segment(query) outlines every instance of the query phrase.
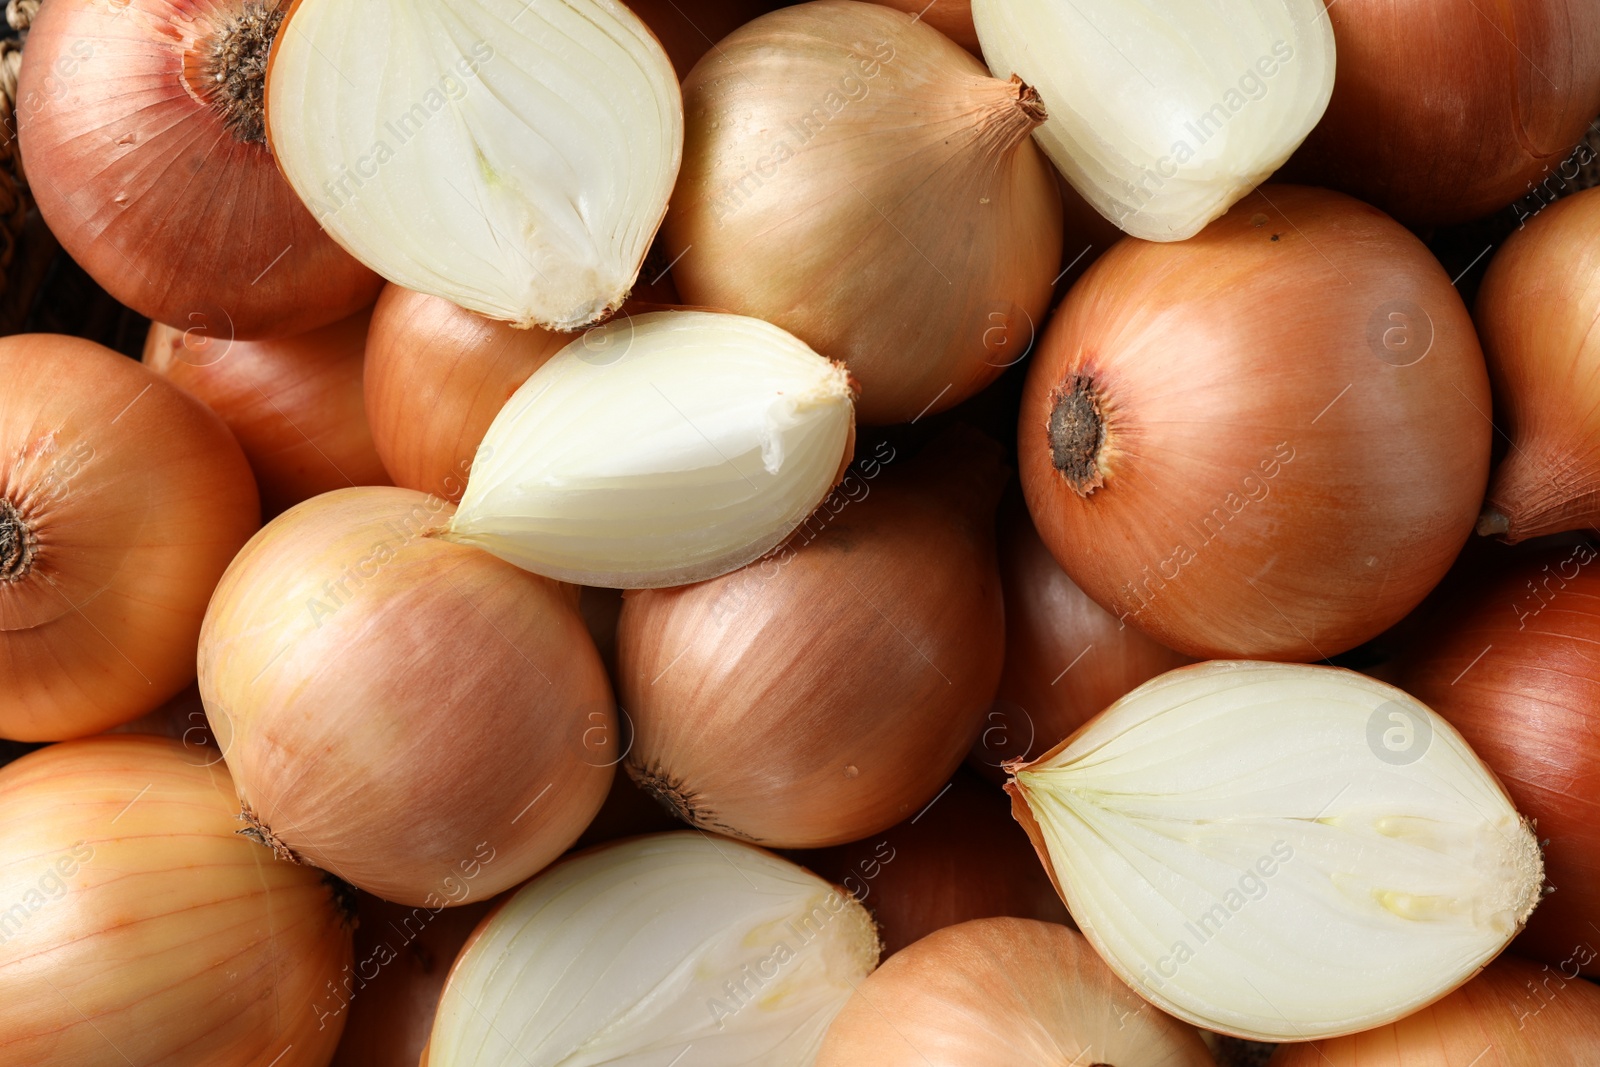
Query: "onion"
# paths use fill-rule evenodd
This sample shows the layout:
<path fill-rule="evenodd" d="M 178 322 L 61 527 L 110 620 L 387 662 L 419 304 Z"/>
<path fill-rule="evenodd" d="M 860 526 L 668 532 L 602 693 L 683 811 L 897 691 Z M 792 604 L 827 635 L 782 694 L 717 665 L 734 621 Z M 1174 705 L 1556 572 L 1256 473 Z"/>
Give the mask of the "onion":
<path fill-rule="evenodd" d="M 1367 640 L 1401 619 L 1441 579 L 1472 530 L 1487 477 L 1491 434 L 1488 378 L 1471 321 L 1445 273 L 1419 241 L 1375 210 L 1333 192 L 1270 186 L 1242 202 L 1197 238 L 1174 246 L 1127 241 L 1108 252 L 1073 289 L 1053 320 L 1029 371 L 1019 430 L 1021 481 L 1040 537 L 1076 584 L 1120 620 L 1189 655 L 1324 660 Z"/>
<path fill-rule="evenodd" d="M 1290 155 L 1322 117 L 1334 85 L 1335 46 L 1321 0 L 1250 0 L 1246 3 L 1148 3 L 1120 0 L 973 0 L 972 11 L 983 54 L 996 76 L 1016 75 L 1036 88 L 1051 118 L 1034 134 L 1051 159 L 1086 201 L 1129 233 L 1148 240 L 1173 241 L 1191 237 L 1268 178 Z"/>
<path fill-rule="evenodd" d="M 448 539 L 479 547 L 524 568 L 568 582 L 614 588 L 674 586 L 726 574 L 776 547 L 812 512 L 839 479 L 854 447 L 852 390 L 846 373 L 785 332 L 760 320 L 702 310 L 623 316 L 584 334 L 539 368 L 503 407 L 484 438 L 459 509 L 449 522 Z"/>
<path fill-rule="evenodd" d="M 200 646 L 200 687 L 212 727 L 225 753 L 252 833 L 284 857 L 321 866 L 360 888 L 395 902 L 433 907 L 489 897 L 539 871 L 574 841 L 601 805 L 614 771 L 617 724 L 604 671 L 581 621 L 555 586 L 483 554 L 439 539 L 450 505 L 401 488 L 359 488 L 329 493 L 293 508 L 263 529 L 228 568 L 208 610 Z"/>
<path fill-rule="evenodd" d="M 686 157 L 665 230 L 676 285 L 686 301 L 765 319 L 792 332 L 824 355 L 844 361 L 861 384 L 860 416 L 866 423 L 900 423 L 953 405 L 983 388 L 1020 357 L 1033 324 L 1044 322 L 1061 254 L 1062 211 L 1049 164 L 1027 136 L 1045 117 L 1032 91 L 1019 83 L 988 78 L 981 64 L 946 38 L 899 11 L 851 0 L 817 0 L 763 16 L 724 39 L 685 81 Z"/>
<path fill-rule="evenodd" d="M 255 485 L 244 457 L 221 421 L 196 400 L 133 362 L 88 341 L 50 335 L 23 335 L 0 340 L 0 534 L 0 735 L 21 740 L 52 740 L 94 733 L 153 711 L 194 679 L 194 650 L 206 604 L 227 563 L 259 524 Z"/>
<path fill-rule="evenodd" d="M 1457 601 L 1405 660 L 1400 681 L 1459 730 L 1500 778 L 1520 810 L 1534 821 L 1544 845 L 1547 878 L 1556 888 L 1512 949 L 1555 966 L 1570 965 L 1583 944 L 1600 940 L 1600 794 L 1600 574 L 1595 573 L 1597 548 L 1587 544 L 1537 554 L 1474 586 L 1469 602 Z M 1600 976 L 1600 965 L 1592 953 L 1579 963 L 1584 973 Z"/>
<path fill-rule="evenodd" d="M 1123 625 L 1080 590 L 1051 557 L 1020 507 L 1009 514 L 1000 543 L 1000 560 L 1006 609 L 1006 658 L 998 694 L 968 763 L 994 777 L 1004 763 L 1048 750 L 1109 704 L 1154 676 L 1193 661 L 1157 643 L 1133 627 Z"/>
<path fill-rule="evenodd" d="M 676 75 L 662 47 L 640 19 L 615 0 L 443 0 L 367 7 L 334 0 L 297 0 L 272 52 L 266 87 L 268 132 L 282 172 L 325 230 L 389 281 L 518 325 L 570 330 L 589 325 L 623 304 L 664 214 L 682 154 L 682 103 Z"/>
<path fill-rule="evenodd" d="M 460 502 L 474 457 L 496 415 L 532 373 L 568 344 L 571 337 L 537 328 L 522 330 L 478 316 L 443 299 L 392 286 L 386 287 L 374 310 L 365 356 L 365 401 L 377 450 L 395 484 Z"/>
<path fill-rule="evenodd" d="M 342 1020 L 323 1021 L 316 1012 L 319 999 L 351 959 L 351 940 L 338 886 L 322 872 L 273 862 L 270 853 L 238 836 L 227 769 L 194 765 L 178 741 L 132 736 L 71 741 L 33 753 L 0 771 L 0 989 L 0 1061 L 9 1064 L 204 1064 L 219 1067 L 323 1067 L 339 1039 Z"/>
<path fill-rule="evenodd" d="M 923 811 L 889 830 L 856 843 L 795 855 L 795 860 L 845 889 L 874 912 L 887 956 L 935 931 L 974 919 L 1005 915 L 1069 924 L 1070 919 L 1025 834 L 1011 818 L 1003 792 L 968 772 L 959 772 Z"/>
<path fill-rule="evenodd" d="M 490 899 L 439 910 L 396 905 L 366 894 L 357 894 L 360 923 L 356 929 L 353 962 L 331 1003 L 326 1003 L 330 1016 L 341 1016 L 345 1028 L 331 1067 L 397 1067 L 416 1064 L 424 1052 L 449 970 L 465 941 L 494 905 Z"/>
<path fill-rule="evenodd" d="M 879 958 L 872 920 L 858 902 L 794 865 L 755 848 L 695 832 L 650 836 L 599 848 L 564 862 L 520 889 L 476 931 L 450 973 L 423 1067 L 554 1067 L 560 1063 L 669 1064 L 679 1067 L 811 1067 L 828 1023 Z"/>
<path fill-rule="evenodd" d="M 218 336 L 249 338 L 288 336 L 332 323 L 371 303 L 381 282 L 326 236 L 278 173 L 262 130 L 262 66 L 285 5 L 278 0 L 50 0 L 33 19 L 17 91 L 20 135 L 31 193 L 61 245 L 112 295 L 138 312 L 183 330 L 202 328 Z"/>
<path fill-rule="evenodd" d="M 972 744 L 997 684 L 1003 657 L 1004 617 L 994 553 L 993 514 L 1003 480 L 994 443 L 973 433 L 930 448 L 906 472 L 875 480 L 896 454 L 888 447 L 851 475 L 781 551 L 726 577 L 683 588 L 636 593 L 626 597 L 618 632 L 618 690 L 637 732 L 625 766 L 636 781 L 693 825 L 776 847 L 805 848 L 844 843 L 877 833 L 916 814 L 948 780 Z"/>
<path fill-rule="evenodd" d="M 1268 1067 L 1520 1067 L 1524 1065 L 1580 1065 L 1592 1063 L 1600 1043 L 1600 988 L 1507 956 L 1494 962 L 1478 976 L 1439 1002 L 1388 1026 L 1337 1039 L 1280 1046 Z"/>
<path fill-rule="evenodd" d="M 940 930 L 892 957 L 861 985 L 829 1030 L 816 1067 L 927 1067 L 931 1064 L 971 1067 L 1059 1067 L 1064 1064 L 1127 1064 L 1142 1067 L 1211 1067 L 1213 1060 L 1195 1030 L 1156 1011 L 1122 985 L 1076 932 L 1055 924 L 1016 918 L 989 918 Z"/>
<path fill-rule="evenodd" d="M 1338 74 L 1327 113 L 1286 170 L 1294 179 L 1325 184 L 1363 198 L 1412 225 L 1463 222 L 1485 216 L 1525 195 L 1566 159 L 1600 109 L 1600 8 L 1590 0 L 1401 0 L 1341 0 L 1327 9 L 1339 51 Z"/>
<path fill-rule="evenodd" d="M 1600 339 L 1593 327 L 1600 314 L 1600 189 L 1592 189 L 1560 201 L 1537 214 L 1524 230 L 1515 233 L 1491 262 L 1475 307 L 1495 389 L 1498 423 L 1509 436 L 1512 447 L 1493 475 L 1479 532 L 1515 542 L 1545 534 L 1600 525 Z"/>
<path fill-rule="evenodd" d="M 699 59 L 719 41 L 741 25 L 781 4 L 781 0 L 700 0 L 680 6 L 680 0 L 626 0 L 626 6 L 640 18 L 660 42 L 669 58 L 680 81 L 686 77 Z"/>
<path fill-rule="evenodd" d="M 979 55 L 979 42 L 972 15 L 971 0 L 937 0 L 931 4 L 926 0 L 872 0 L 874 2 L 915 16 L 921 21 L 939 31 L 975 55 Z"/>
<path fill-rule="evenodd" d="M 1082 931 L 1120 977 L 1159 1008 L 1211 1030 L 1261 1041 L 1310 1040 L 1381 1026 L 1433 1002 L 1472 976 L 1518 933 L 1540 897 L 1543 870 L 1535 837 L 1489 769 L 1444 720 L 1398 688 L 1335 667 L 1215 661 L 1170 671 L 1124 696 L 1046 756 L 1013 772 L 1014 812 L 1033 838 Z"/>
<path fill-rule="evenodd" d="M 256 476 L 265 516 L 275 516 L 294 504 L 327 491 L 357 485 L 389 485 L 389 478 L 375 450 L 362 399 L 362 365 L 370 312 L 363 312 L 329 326 L 282 340 L 231 343 L 157 323 L 152 325 L 142 356 L 146 365 L 205 403 L 221 416 L 242 446 Z"/>

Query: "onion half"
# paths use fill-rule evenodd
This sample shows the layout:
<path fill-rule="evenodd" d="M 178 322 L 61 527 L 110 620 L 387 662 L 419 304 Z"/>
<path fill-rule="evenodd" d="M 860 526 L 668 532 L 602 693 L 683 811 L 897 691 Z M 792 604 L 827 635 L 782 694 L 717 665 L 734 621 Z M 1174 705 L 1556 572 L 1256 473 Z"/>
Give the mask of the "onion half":
<path fill-rule="evenodd" d="M 389 281 L 517 325 L 572 331 L 622 306 L 660 223 L 682 158 L 682 98 L 670 60 L 643 21 L 615 0 L 408 0 L 368 7 L 331 0 L 297 0 L 276 42 L 267 76 L 267 126 L 274 154 L 289 183 L 332 237 Z"/>

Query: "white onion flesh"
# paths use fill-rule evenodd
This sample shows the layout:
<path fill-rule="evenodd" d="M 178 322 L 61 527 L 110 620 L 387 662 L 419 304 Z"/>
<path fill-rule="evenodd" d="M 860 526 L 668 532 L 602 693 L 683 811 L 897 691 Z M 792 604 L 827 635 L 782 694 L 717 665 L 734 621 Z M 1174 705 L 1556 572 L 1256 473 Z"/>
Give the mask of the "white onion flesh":
<path fill-rule="evenodd" d="M 647 836 L 596 849 L 556 866 L 527 884 L 492 915 L 457 959 L 440 1003 L 425 1063 L 430 1067 L 810 1067 L 830 1022 L 877 963 L 879 945 L 871 919 L 860 902 L 793 864 L 750 846 L 693 831 Z"/>
<path fill-rule="evenodd" d="M 1070 910 L 1095 947 L 1128 984 L 1165 1011 L 1209 1029 L 1267 1041 L 1304 1040 L 1365 1030 L 1404 1016 L 1451 991 L 1493 958 L 1521 928 L 1540 896 L 1543 875 L 1538 843 L 1492 774 L 1444 719 L 1396 688 L 1345 670 L 1305 665 L 1213 662 L 1168 672 L 1117 701 L 1054 753 L 1016 773 L 1013 787 L 1030 811 Z"/>
<path fill-rule="evenodd" d="M 847 373 L 786 332 L 757 319 L 711 312 L 684 311 L 625 316 L 586 333 L 537 370 L 502 409 L 484 439 L 447 537 L 478 546 L 524 569 L 576 584 L 614 588 L 680 586 L 730 572 L 770 551 L 816 508 L 840 476 L 853 441 L 852 391 Z"/>
<path fill-rule="evenodd" d="M 1038 91 L 1051 118 L 1033 134 L 1073 187 L 1102 214 L 1134 236 L 1159 242 L 1190 238 L 1272 174 L 1319 122 L 1331 96 L 1335 67 L 1335 36 L 1321 0 L 972 0 L 973 15 L 985 58 L 996 77 L 1018 76 Z"/>
<path fill-rule="evenodd" d="M 322 226 L 353 255 L 393 283 L 444 298 L 495 319 L 562 330 L 581 328 L 622 303 L 662 220 L 682 157 L 682 97 L 670 60 L 645 25 L 617 0 L 394 0 L 379 4 L 298 0 L 276 42 L 267 84 L 268 132 L 281 169 Z"/>

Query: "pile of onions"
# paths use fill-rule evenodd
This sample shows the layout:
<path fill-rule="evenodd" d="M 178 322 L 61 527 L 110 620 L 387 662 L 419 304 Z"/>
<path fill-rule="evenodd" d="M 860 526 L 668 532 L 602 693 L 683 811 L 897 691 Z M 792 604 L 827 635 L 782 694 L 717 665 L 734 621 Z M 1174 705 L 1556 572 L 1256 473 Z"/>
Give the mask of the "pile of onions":
<path fill-rule="evenodd" d="M 1584 945 L 1600 945 L 1600 763 L 1600 551 L 1584 544 L 1531 556 L 1472 590 L 1472 600 L 1437 621 L 1431 634 L 1406 658 L 1399 681 L 1458 729 L 1502 781 L 1521 812 L 1535 821 L 1553 891 L 1512 949 L 1550 964 L 1600 976 L 1600 959 Z"/>
<path fill-rule="evenodd" d="M 687 302 L 749 314 L 785 328 L 828 357 L 844 361 L 861 385 L 860 416 L 865 423 L 900 423 L 953 405 L 983 388 L 1023 355 L 1045 317 L 1061 254 L 1061 205 L 1049 163 L 1028 136 L 1045 118 L 1035 93 L 1019 82 L 992 78 L 974 58 L 941 34 L 888 7 L 845 0 L 814 0 L 758 18 L 720 42 L 685 81 L 686 158 L 664 230 L 677 288 Z"/>
<path fill-rule="evenodd" d="M 1600 333 L 1593 328 L 1600 315 L 1600 189 L 1591 189 L 1562 200 L 1540 212 L 1494 255 L 1474 308 L 1495 389 L 1496 420 L 1510 437 L 1512 447 L 1493 474 L 1479 531 L 1513 542 L 1551 533 L 1600 525 Z"/>
<path fill-rule="evenodd" d="M 859 903 L 810 873 L 762 850 L 698 833 L 657 834 L 596 848 L 557 865 L 517 891 L 474 932 L 450 973 L 422 1067 L 525 1067 L 563 1063 L 659 1064 L 677 1067 L 811 1067 L 829 1022 L 878 962 L 879 947 L 871 919 Z"/>
<path fill-rule="evenodd" d="M 1019 507 L 1006 512 L 1000 544 L 1000 565 L 1006 610 L 1006 657 L 998 693 L 968 763 L 998 781 L 1003 763 L 1044 753 L 1112 702 L 1147 680 L 1193 660 L 1152 640 L 1136 628 L 1120 623 L 1078 588 L 1044 547 L 1026 514 Z"/>
<path fill-rule="evenodd" d="M 996 445 L 974 432 L 936 442 L 904 470 L 883 470 L 892 450 L 850 475 L 778 553 L 722 578 L 681 588 L 633 593 L 626 598 L 618 631 L 618 689 L 637 732 L 626 766 L 635 780 L 695 826 L 778 847 L 819 847 L 859 840 L 913 816 L 947 781 L 972 745 L 998 682 L 1004 648 L 1004 622 L 992 521 L 1003 481 Z"/>
<path fill-rule="evenodd" d="M 0 339 L 0 344 L 0 546 L 0 736 L 23 740 L 53 740 L 90 734 L 138 717 L 158 707 L 193 680 L 196 641 L 208 599 L 229 561 L 260 523 L 256 490 L 246 459 L 220 419 L 196 400 L 138 364 L 90 342 L 52 335 L 24 335 Z"/>
<path fill-rule="evenodd" d="M 362 889 L 399 903 L 435 907 L 490 897 L 547 865 L 576 839 L 600 806 L 612 778 L 618 729 L 605 672 L 570 598 L 559 587 L 480 552 L 437 538 L 452 509 L 441 501 L 399 488 L 357 488 L 323 495 L 286 512 L 254 537 L 225 573 L 208 610 L 200 644 L 200 687 L 212 728 L 228 761 L 251 833 L 286 858 L 320 866 Z"/>
<path fill-rule="evenodd" d="M 267 70 L 266 121 L 275 157 L 286 178 L 330 235 L 387 280 L 513 324 L 571 331 L 598 321 L 623 305 L 664 215 L 682 157 L 683 117 L 678 77 L 660 43 L 638 16 L 614 0 L 478 0 L 358 7 L 339 0 L 297 0 L 287 12 Z"/>
<path fill-rule="evenodd" d="M 1391 1022 L 1438 999 L 1471 977 L 1518 933 L 1542 895 L 1543 871 L 1535 835 L 1491 772 L 1446 721 L 1399 689 L 1340 668 L 1253 662 L 1212 662 L 1172 670 L 1128 694 L 1038 761 L 1013 770 L 1014 814 L 1029 832 L 1080 928 L 1117 975 L 1160 1009 L 1208 1029 L 1258 1041 L 1304 1040 L 1352 1033 Z"/>
<path fill-rule="evenodd" d="M 147 335 L 143 363 L 207 404 L 220 415 L 242 447 L 255 474 L 266 518 L 310 497 L 348 486 L 389 484 L 389 478 L 376 452 L 363 404 L 363 362 L 370 312 L 363 311 L 340 322 L 289 338 L 254 342 L 225 340 L 156 323 Z"/>
<path fill-rule="evenodd" d="M 50 0 L 33 20 L 17 90 L 17 115 L 31 193 L 61 245 L 113 296 L 142 314 L 182 330 L 201 329 L 220 337 L 255 338 L 295 335 L 334 322 L 372 303 L 382 280 L 351 258 L 322 229 L 283 179 L 265 141 L 262 93 L 265 59 L 288 4 L 274 0 Z"/>
<path fill-rule="evenodd" d="M 238 835 L 227 769 L 197 767 L 177 741 L 128 735 L 68 742 L 33 753 L 0 771 L 0 972 L 0 1060 L 9 1064 L 187 1063 L 323 1067 L 334 1051 L 344 1020 L 331 1016 L 329 1000 L 351 958 L 351 940 L 340 887 L 320 871 L 275 862 L 268 851 Z"/>
<path fill-rule="evenodd" d="M 1531 1067 L 1535 1065 L 1580 1065 L 1592 1063 L 1600 1046 L 1600 989 L 1566 974 L 1509 957 L 1502 957 L 1465 985 L 1438 1002 L 1399 1021 L 1370 1031 L 1331 1040 L 1281 1045 L 1267 1067 Z"/>
<path fill-rule="evenodd" d="M 888 959 L 856 992 L 830 1028 L 815 1067 L 927 1067 L 928 1063 L 981 1067 L 1059 1067 L 1064 1064 L 1159 1065 L 1163 1067 L 1212 1067 L 1213 1060 L 1196 1030 L 1152 1008 L 1120 982 L 1077 933 L 1061 925 L 1016 918 L 991 918 L 969 922 L 938 931 Z"/>
<path fill-rule="evenodd" d="M 570 342 L 572 337 L 534 327 L 522 330 L 479 316 L 441 298 L 391 285 L 385 288 L 374 309 L 365 351 L 365 404 L 378 454 L 395 484 L 459 503 L 479 447 L 495 417 L 530 375 Z"/>
<path fill-rule="evenodd" d="M 1121 621 L 1192 656 L 1320 660 L 1349 649 L 1399 621 L 1441 579 L 1474 527 L 1487 477 L 1491 436 L 1489 382 L 1470 317 L 1439 263 L 1415 237 L 1373 208 L 1333 192 L 1271 185 L 1241 202 L 1196 238 L 1172 245 L 1124 241 L 1099 260 L 1057 310 L 1030 368 L 1019 425 L 1021 481 L 1040 537 L 1076 584 Z"/>
<path fill-rule="evenodd" d="M 1285 170 L 1293 179 L 1329 185 L 1355 195 L 1414 225 L 1461 222 L 1482 217 L 1515 201 L 1563 165 L 1600 109 L 1600 6 L 1589 0 L 1507 0 L 1489 5 L 1476 0 L 1341 0 L 1327 9 L 1338 47 L 1338 73 L 1326 115 Z"/>
<path fill-rule="evenodd" d="M 1004 792 L 963 769 L 921 813 L 879 835 L 829 849 L 795 854 L 796 861 L 845 889 L 874 914 L 887 957 L 939 929 L 975 919 L 1009 916 L 1061 923 L 1071 920 L 1027 837 L 1011 816 Z"/>
<path fill-rule="evenodd" d="M 358 921 L 347 985 L 333 1007 L 344 1023 L 343 1034 L 330 1067 L 408 1067 L 418 1062 L 428 1042 L 442 990 L 451 967 L 465 942 L 501 897 L 442 909 L 400 906 L 366 894 L 357 894 Z"/>

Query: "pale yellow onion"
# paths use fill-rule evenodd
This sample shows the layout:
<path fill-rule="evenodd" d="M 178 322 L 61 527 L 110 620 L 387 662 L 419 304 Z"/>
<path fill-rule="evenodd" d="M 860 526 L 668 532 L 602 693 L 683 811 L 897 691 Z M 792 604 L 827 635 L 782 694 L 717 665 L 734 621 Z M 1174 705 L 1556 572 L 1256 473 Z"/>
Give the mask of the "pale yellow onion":
<path fill-rule="evenodd" d="M 810 1067 L 829 1022 L 878 961 L 879 946 L 871 918 L 858 901 L 794 864 L 748 845 L 687 831 L 651 835 L 593 849 L 562 863 L 524 886 L 482 924 L 461 953 L 443 992 L 424 1067 L 652 1067 Z"/>
<path fill-rule="evenodd" d="M 372 487 L 331 492 L 293 508 L 261 531 L 230 565 L 212 600 L 201 635 L 198 675 L 208 718 L 232 773 L 250 830 L 285 856 L 322 867 L 367 891 L 400 903 L 434 907 L 479 900 L 518 883 L 557 858 L 581 833 L 605 798 L 619 754 L 614 708 L 603 667 L 570 597 L 552 583 L 439 537 L 451 505 L 409 490 Z"/>
<path fill-rule="evenodd" d="M 732 33 L 701 61 L 685 82 L 686 157 L 664 231 L 678 289 L 687 303 L 723 308 L 776 323 L 828 357 L 844 361 L 861 384 L 860 416 L 867 424 L 904 422 L 952 406 L 985 386 L 1021 358 L 1048 312 L 1052 282 L 1061 267 L 1062 213 L 1051 167 L 1027 135 L 1045 118 L 1033 91 L 1017 82 L 991 78 L 970 54 L 909 14 L 851 0 L 815 0 L 761 17 Z"/>
<path fill-rule="evenodd" d="M 0 772 L 0 1034 L 0 1064 L 249 1067 L 324 1067 L 340 1037 L 342 1018 L 323 1019 L 324 998 L 351 960 L 351 934 L 339 887 L 321 871 L 277 862 L 270 851 L 240 836 L 228 770 L 171 739 L 125 735 L 66 742 L 28 755 Z"/>
<path fill-rule="evenodd" d="M 1123 980 L 1161 1009 L 1217 1032 L 1264 1041 L 1303 1040 L 1354 1032 L 1393 1021 L 1437 999 L 1467 980 L 1516 936 L 1542 894 L 1543 870 L 1536 838 L 1492 773 L 1445 720 L 1399 689 L 1352 672 L 1329 667 L 1251 662 L 1210 662 L 1170 671 L 1124 696 L 1042 759 L 1014 770 L 1014 813 L 1030 832 L 1084 934 Z"/>
<path fill-rule="evenodd" d="M 852 390 L 847 374 L 783 330 L 755 319 L 700 310 L 624 315 L 583 335 L 538 368 L 500 410 L 478 451 L 461 505 L 449 522 L 448 539 L 478 547 L 536 573 L 583 585 L 622 588 L 675 586 L 715 577 L 753 561 L 783 541 L 817 506 L 843 473 L 854 445 Z"/>
<path fill-rule="evenodd" d="M 682 103 L 671 61 L 643 22 L 617 0 L 400 0 L 371 7 L 334 0 L 299 0 L 290 10 L 273 48 L 266 86 L 267 130 L 274 154 L 289 183 L 329 234 L 360 260 L 392 282 L 519 325 L 577 329 L 622 305 L 666 210 L 682 153 Z"/>
<path fill-rule="evenodd" d="M 985 59 L 996 76 L 1018 75 L 1037 89 L 1051 117 L 1034 136 L 1075 189 L 1099 211 L 1134 236 L 1159 242 L 1189 238 L 1268 178 L 1312 130 L 1328 105 L 1334 85 L 1335 43 L 1323 0 L 1231 0 L 1227 4 L 1172 0 L 972 0 L 973 17 Z"/>
<path fill-rule="evenodd" d="M 1196 1030 L 1156 1010 L 1125 987 L 1078 933 L 1058 924 L 1018 918 L 986 918 L 941 929 L 895 954 L 861 985 L 830 1028 L 815 1067 L 1058 1067 L 1069 1064 L 1125 1064 L 1131 1067 L 1210 1067 L 1214 1062 Z"/>

